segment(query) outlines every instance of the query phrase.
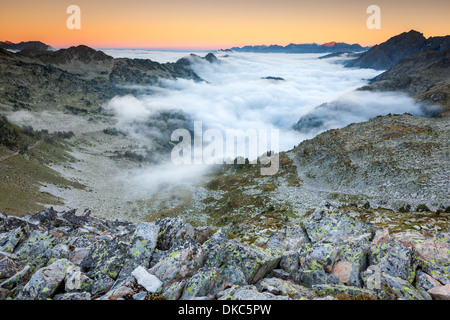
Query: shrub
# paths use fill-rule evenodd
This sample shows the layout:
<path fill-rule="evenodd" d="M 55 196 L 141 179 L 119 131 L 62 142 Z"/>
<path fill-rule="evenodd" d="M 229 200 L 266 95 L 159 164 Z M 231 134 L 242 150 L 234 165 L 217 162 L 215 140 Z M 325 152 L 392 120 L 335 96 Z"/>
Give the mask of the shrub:
<path fill-rule="evenodd" d="M 416 210 L 418 212 L 431 212 L 431 211 L 425 204 L 422 204 L 418 205 L 418 206 Z"/>

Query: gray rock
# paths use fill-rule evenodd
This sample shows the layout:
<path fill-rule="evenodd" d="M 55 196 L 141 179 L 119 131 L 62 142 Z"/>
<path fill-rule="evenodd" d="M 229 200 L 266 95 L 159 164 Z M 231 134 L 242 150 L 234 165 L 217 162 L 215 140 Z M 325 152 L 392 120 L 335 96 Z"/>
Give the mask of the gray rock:
<path fill-rule="evenodd" d="M 20 262 L 14 259 L 12 259 L 8 257 L 4 257 L 4 258 L 0 260 L 0 279 L 4 279 L 9 278 L 16 274 L 18 272 L 24 267 L 23 263 Z"/>
<path fill-rule="evenodd" d="M 129 244 L 124 238 L 116 237 L 110 240 L 100 240 L 95 242 L 90 246 L 90 250 L 86 257 L 83 260 L 80 265 L 89 277 L 94 278 L 99 272 L 107 275 L 113 279 L 117 278 L 124 264 L 128 251 Z"/>
<path fill-rule="evenodd" d="M 162 287 L 163 283 L 155 276 L 147 272 L 147 270 L 141 266 L 138 266 L 132 273 L 132 274 L 135 278 L 138 284 L 145 288 L 147 292 L 154 293 L 159 292 L 159 291 Z"/>
<path fill-rule="evenodd" d="M 391 242 L 379 244 L 371 247 L 368 257 L 368 261 L 370 265 L 376 265 L 382 273 L 384 272 L 394 277 L 400 278 L 412 283 L 415 277 L 415 255 L 413 249 L 409 247 L 406 247 L 399 242 L 391 241 Z"/>
<path fill-rule="evenodd" d="M 420 270 L 419 269 L 416 273 L 416 281 L 415 285 L 418 290 L 422 290 L 427 291 L 435 287 L 438 287 L 442 285 L 441 283 L 426 273 Z"/>
<path fill-rule="evenodd" d="M 124 279 L 130 275 L 132 271 L 136 269 L 140 265 L 146 268 L 149 266 L 149 263 L 156 245 L 160 228 L 156 225 L 151 223 L 141 222 L 137 226 L 134 234 L 132 238 L 131 244 L 128 250 L 127 258 L 122 268 L 118 277 L 119 280 Z"/>
<path fill-rule="evenodd" d="M 176 219 L 169 218 L 159 219 L 155 222 L 160 228 L 160 234 L 158 238 L 157 247 L 160 250 L 169 250 L 177 241 L 183 242 L 186 238 L 195 238 L 195 230 L 190 224 L 186 223 L 184 218 L 180 217 Z"/>
<path fill-rule="evenodd" d="M 52 300 L 91 300 L 91 294 L 88 292 L 73 292 L 71 293 L 56 294 Z"/>
<path fill-rule="evenodd" d="M 132 296 L 134 300 L 145 300 L 145 297 L 146 299 L 148 293 L 144 291 L 142 292 L 137 293 Z"/>
<path fill-rule="evenodd" d="M 18 245 L 25 240 L 28 235 L 28 230 L 24 227 L 17 227 L 17 228 L 11 231 L 7 234 L 5 234 L 3 238 L 0 238 L 0 251 L 3 251 L 7 253 L 13 253 Z"/>
<path fill-rule="evenodd" d="M 182 294 L 187 281 L 188 280 L 184 279 L 178 282 L 174 282 L 167 286 L 164 290 L 162 294 L 162 296 L 168 300 L 178 300 L 181 296 Z"/>
<path fill-rule="evenodd" d="M 379 298 L 374 291 L 357 287 L 352 286 L 340 285 L 322 284 L 320 285 L 314 285 L 312 288 L 316 295 L 321 296 L 330 296 L 330 295 L 335 297 L 339 295 L 343 295 L 348 297 L 355 298 L 362 297 L 360 296 L 368 297 L 375 300 Z"/>
<path fill-rule="evenodd" d="M 237 267 L 240 268 L 245 277 L 246 283 L 251 284 L 255 283 L 260 279 L 264 277 L 278 266 L 282 256 L 282 252 L 274 249 L 263 249 L 259 247 L 251 245 L 245 245 L 233 239 L 232 241 L 222 242 L 213 246 L 209 245 L 212 243 L 207 244 L 209 240 L 205 243 L 207 249 L 205 266 L 208 267 L 220 266 L 225 269 Z"/>
<path fill-rule="evenodd" d="M 293 227 L 285 226 L 280 231 L 272 232 L 267 243 L 267 248 L 273 248 L 285 251 L 298 250 L 303 243 L 309 243 L 310 241 L 305 231 L 301 226 Z"/>
<path fill-rule="evenodd" d="M 37 300 L 44 300 L 52 297 L 55 291 L 61 284 L 64 280 L 67 273 L 68 268 L 73 264 L 66 259 L 62 259 L 54 262 L 50 265 L 37 271 L 31 278 L 30 280 L 24 287 L 17 298 L 17 299 L 22 300 L 34 299 Z"/>
<path fill-rule="evenodd" d="M 102 295 L 109 291 L 113 285 L 115 281 L 105 274 L 99 273 L 92 279 L 94 280 L 92 284 L 91 291 L 90 291 L 92 295 L 96 297 L 97 296 Z"/>
<path fill-rule="evenodd" d="M 0 288 L 3 288 L 11 290 L 29 280 L 30 277 L 33 270 L 30 265 L 26 265 L 23 269 L 7 280 L 6 280 L 0 284 Z"/>
<path fill-rule="evenodd" d="M 313 291 L 309 289 L 302 286 L 296 284 L 291 281 L 288 281 L 276 278 L 266 278 L 260 280 L 256 285 L 257 289 L 261 292 L 268 292 L 275 295 L 280 295 L 288 297 L 295 300 L 306 300 L 311 299 L 316 296 Z"/>
<path fill-rule="evenodd" d="M 450 285 L 448 284 L 444 286 L 435 287 L 429 290 L 428 291 L 428 292 L 434 300 L 450 300 Z"/>
<path fill-rule="evenodd" d="M 119 288 L 113 289 L 109 291 L 104 295 L 98 298 L 98 300 L 118 300 L 124 296 L 125 295 L 131 294 L 134 292 L 133 291 L 130 287 L 124 286 L 120 286 Z"/>
<path fill-rule="evenodd" d="M 184 278 L 192 275 L 204 264 L 204 251 L 201 245 L 193 239 L 187 238 L 184 243 L 172 246 L 167 255 L 148 271 L 165 283 L 170 281 Z"/>
<path fill-rule="evenodd" d="M 425 300 L 421 293 L 415 288 L 414 288 L 410 282 L 400 278 L 392 276 L 386 273 L 383 273 L 382 290 L 394 295 L 396 299 L 405 300 Z"/>
<path fill-rule="evenodd" d="M 373 237 L 375 233 L 375 227 L 371 225 L 362 222 L 343 211 L 332 207 L 329 203 L 318 209 L 305 221 L 304 225 L 311 242 L 317 242 L 322 241 L 339 243 L 347 241 L 370 241 Z"/>
<path fill-rule="evenodd" d="M 9 290 L 1 288 L 0 289 L 0 301 L 3 300 L 5 300 L 7 297 L 9 293 Z"/>
<path fill-rule="evenodd" d="M 27 239 L 16 249 L 15 253 L 20 259 L 24 259 L 37 268 L 44 266 L 50 260 L 52 253 L 53 246 L 55 245 L 56 239 L 51 235 L 47 232 L 43 233 L 38 231 L 33 231 Z"/>
<path fill-rule="evenodd" d="M 218 300 L 290 300 L 290 298 L 283 296 L 279 296 L 266 292 L 262 293 L 258 291 L 256 287 L 252 285 L 245 286 L 238 286 L 228 289 L 223 292 Z"/>
<path fill-rule="evenodd" d="M 70 251 L 69 247 L 65 244 L 57 244 L 52 250 L 51 258 L 54 259 L 69 259 Z"/>

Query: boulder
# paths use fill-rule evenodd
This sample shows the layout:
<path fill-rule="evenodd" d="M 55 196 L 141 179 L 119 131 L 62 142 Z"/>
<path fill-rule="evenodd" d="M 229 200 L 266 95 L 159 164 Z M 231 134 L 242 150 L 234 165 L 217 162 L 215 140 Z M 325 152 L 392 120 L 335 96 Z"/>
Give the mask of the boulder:
<path fill-rule="evenodd" d="M 284 226 L 280 231 L 272 232 L 269 237 L 267 244 L 267 248 L 278 249 L 284 251 L 298 250 L 303 243 L 310 243 L 308 236 L 305 231 L 301 226 L 294 227 Z"/>
<path fill-rule="evenodd" d="M 169 250 L 176 242 L 181 241 L 181 242 L 187 238 L 195 238 L 195 230 L 190 224 L 186 223 L 184 218 L 180 217 L 176 219 L 169 218 L 159 219 L 156 221 L 156 225 L 160 227 L 160 231 L 157 243 L 157 248 L 160 250 Z"/>
<path fill-rule="evenodd" d="M 264 278 L 257 282 L 255 286 L 261 292 L 267 292 L 275 295 L 279 295 L 288 297 L 295 300 L 307 300 L 316 297 L 313 291 L 305 287 L 298 285 L 291 281 L 288 281 L 276 278 Z"/>
<path fill-rule="evenodd" d="M 424 296 L 414 287 L 412 285 L 409 281 L 404 280 L 404 279 L 392 276 L 386 273 L 382 273 L 384 281 L 382 281 L 382 290 L 394 295 L 396 299 L 403 300 L 425 300 Z"/>
<path fill-rule="evenodd" d="M 376 230 L 375 226 L 362 222 L 343 211 L 335 208 L 329 204 L 325 204 L 324 206 L 317 210 L 309 217 L 304 222 L 305 229 L 311 242 L 320 242 L 318 241 L 338 243 L 349 241 L 368 241 L 372 240 Z"/>
<path fill-rule="evenodd" d="M 169 250 L 167 255 L 156 264 L 148 271 L 165 283 L 174 280 L 178 280 L 192 275 L 204 264 L 204 251 L 201 245 L 191 238 L 187 238 L 183 243 L 174 246 Z"/>
<path fill-rule="evenodd" d="M 124 279 L 128 277 L 134 269 L 135 270 L 138 266 L 142 266 L 148 268 L 150 260 L 152 256 L 156 246 L 159 232 L 160 228 L 156 225 L 151 223 L 141 222 L 137 226 L 134 234 L 131 241 L 131 244 L 128 250 L 127 257 L 118 277 L 119 281 Z"/>
<path fill-rule="evenodd" d="M 313 285 L 312 289 L 316 295 L 321 296 L 328 296 L 330 295 L 336 297 L 348 298 L 359 299 L 370 299 L 375 300 L 378 298 L 376 293 L 374 291 L 367 289 L 352 286 L 324 284 L 320 285 Z"/>
<path fill-rule="evenodd" d="M 437 286 L 429 290 L 428 291 L 428 292 L 434 300 L 450 300 L 450 284 L 448 284 L 444 286 Z"/>
<path fill-rule="evenodd" d="M 149 273 L 148 272 L 144 267 L 140 266 L 138 266 L 132 273 L 138 284 L 145 288 L 146 291 L 152 293 L 160 292 L 159 291 L 162 287 L 163 283 L 155 276 Z"/>
<path fill-rule="evenodd" d="M 45 300 L 52 297 L 56 290 L 63 282 L 66 276 L 69 267 L 72 266 L 72 263 L 66 259 L 62 259 L 54 262 L 50 265 L 46 267 L 40 269 L 33 275 L 29 281 L 24 287 L 16 299 L 23 300 L 27 300 L 31 299 L 38 300 Z"/>

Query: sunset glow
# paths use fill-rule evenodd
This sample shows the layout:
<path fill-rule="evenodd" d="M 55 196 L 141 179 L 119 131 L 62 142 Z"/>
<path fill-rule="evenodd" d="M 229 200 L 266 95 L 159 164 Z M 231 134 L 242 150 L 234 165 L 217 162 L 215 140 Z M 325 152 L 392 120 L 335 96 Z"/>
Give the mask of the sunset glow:
<path fill-rule="evenodd" d="M 39 40 L 56 47 L 66 47 L 74 45 L 83 44 L 99 48 L 216 49 L 247 45 L 303 43 L 315 42 L 320 44 L 332 41 L 373 45 L 381 42 L 396 34 L 413 29 L 423 32 L 425 37 L 443 35 L 447 34 L 450 29 L 450 2 L 445 0 L 413 1 L 400 0 L 396 1 L 378 0 L 340 1 L 330 0 L 304 1 L 284 0 L 280 1 L 256 0 L 239 1 L 235 0 L 224 1 L 206 0 L 185 1 L 181 0 L 157 1 L 130 0 L 126 1 L 49 0 L 37 1 L 25 0 L 20 2 L 10 1 L 2 3 L 0 15 L 0 40 L 16 42 L 34 40 Z M 82 30 L 69 30 L 66 26 L 67 13 L 66 8 L 72 4 L 77 4 L 81 9 Z M 367 15 L 366 10 L 370 4 L 376 4 L 381 8 L 382 26 L 380 30 L 369 30 L 366 26 Z"/>

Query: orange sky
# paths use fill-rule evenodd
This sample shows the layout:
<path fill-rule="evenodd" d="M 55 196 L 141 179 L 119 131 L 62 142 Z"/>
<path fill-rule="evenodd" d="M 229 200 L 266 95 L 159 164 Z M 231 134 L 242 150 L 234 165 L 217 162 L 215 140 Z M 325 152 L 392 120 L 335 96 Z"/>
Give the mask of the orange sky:
<path fill-rule="evenodd" d="M 97 48 L 144 48 L 189 49 L 215 49 L 246 45 L 304 43 L 315 42 L 319 44 L 332 41 L 373 45 L 384 41 L 394 35 L 413 29 L 424 33 L 425 37 L 450 34 L 450 0 L 317 0 L 313 1 L 291 0 L 169 0 L 162 1 L 144 0 L 69 0 L 31 0 L 9 1 L 1 0 L 0 19 L 0 40 L 18 41 L 39 40 L 56 47 L 67 47 L 73 45 L 84 44 Z M 381 30 L 369 30 L 366 26 L 367 13 L 366 9 L 371 3 L 381 7 Z M 69 30 L 66 26 L 67 13 L 66 8 L 72 4 L 77 4 L 81 9 L 81 30 Z"/>

